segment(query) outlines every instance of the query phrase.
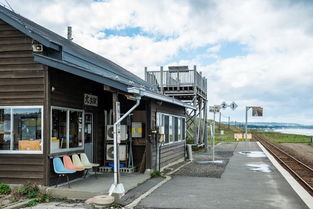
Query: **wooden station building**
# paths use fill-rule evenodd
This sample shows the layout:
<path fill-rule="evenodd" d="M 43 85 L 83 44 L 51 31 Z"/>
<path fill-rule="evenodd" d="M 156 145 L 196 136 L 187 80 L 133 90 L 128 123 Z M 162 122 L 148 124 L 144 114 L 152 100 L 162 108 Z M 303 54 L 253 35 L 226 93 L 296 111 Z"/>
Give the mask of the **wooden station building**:
<path fill-rule="evenodd" d="M 186 108 L 194 107 L 179 100 L 161 94 L 158 89 L 115 63 L 88 50 L 63 37 L 5 8 L 0 5 L 0 183 L 21 183 L 32 182 L 44 185 L 55 185 L 56 176 L 53 170 L 52 161 L 53 157 L 85 152 L 93 162 L 106 166 L 112 161 L 112 125 L 117 119 L 118 113 L 122 114 L 126 112 L 135 104 L 134 97 L 141 95 L 140 105 L 122 122 L 120 152 L 121 163 L 128 167 L 143 171 L 147 169 L 161 169 L 184 158 L 185 153 L 186 123 Z M 159 134 L 153 134 L 152 130 L 157 130 Z M 72 174 L 71 179 L 79 176 Z"/>

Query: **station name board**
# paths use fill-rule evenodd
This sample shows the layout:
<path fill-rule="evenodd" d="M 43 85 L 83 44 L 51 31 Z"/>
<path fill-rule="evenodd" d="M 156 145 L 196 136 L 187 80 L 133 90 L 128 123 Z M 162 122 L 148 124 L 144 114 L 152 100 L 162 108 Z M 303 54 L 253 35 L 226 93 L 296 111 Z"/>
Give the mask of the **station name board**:
<path fill-rule="evenodd" d="M 89 94 L 84 94 L 84 105 L 97 107 L 98 105 L 98 96 L 93 95 Z"/>

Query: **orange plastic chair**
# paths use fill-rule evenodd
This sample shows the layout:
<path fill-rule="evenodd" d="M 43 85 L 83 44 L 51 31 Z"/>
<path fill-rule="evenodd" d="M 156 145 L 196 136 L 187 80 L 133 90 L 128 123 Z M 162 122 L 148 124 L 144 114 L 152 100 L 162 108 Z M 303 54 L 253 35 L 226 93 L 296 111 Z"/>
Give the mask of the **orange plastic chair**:
<path fill-rule="evenodd" d="M 72 161 L 70 157 L 66 155 L 64 157 L 63 155 L 63 160 L 64 166 L 66 169 L 79 171 L 83 171 L 85 169 L 83 168 L 79 168 L 74 166 Z"/>

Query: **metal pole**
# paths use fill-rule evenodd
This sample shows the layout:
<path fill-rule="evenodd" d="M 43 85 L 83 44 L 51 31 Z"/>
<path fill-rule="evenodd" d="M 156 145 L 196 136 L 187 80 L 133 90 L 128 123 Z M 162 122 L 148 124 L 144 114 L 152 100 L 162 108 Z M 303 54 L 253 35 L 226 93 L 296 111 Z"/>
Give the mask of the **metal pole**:
<path fill-rule="evenodd" d="M 208 140 L 207 125 L 207 102 L 208 101 L 204 100 L 204 138 L 205 150 L 207 153 L 208 149 Z"/>
<path fill-rule="evenodd" d="M 247 106 L 246 108 L 245 117 L 245 135 L 244 139 L 245 137 L 245 142 L 247 142 L 247 130 L 248 116 L 248 110 L 251 108 Z"/>
<path fill-rule="evenodd" d="M 212 149 L 213 155 L 212 160 L 215 161 L 215 112 L 214 110 L 214 114 L 213 129 L 213 136 L 212 140 L 213 138 L 212 143 Z"/>
<path fill-rule="evenodd" d="M 228 116 L 228 129 L 230 129 L 230 116 Z"/>
<path fill-rule="evenodd" d="M 160 69 L 160 83 L 161 93 L 164 94 L 164 90 L 163 79 L 163 66 L 161 66 Z"/>
<path fill-rule="evenodd" d="M 124 195 L 125 191 L 123 184 L 120 184 L 120 174 L 118 154 L 118 149 L 119 144 L 117 134 L 118 136 L 117 129 L 118 131 L 118 126 L 121 122 L 124 119 L 138 106 L 139 106 L 141 98 L 142 97 L 138 96 L 136 98 L 136 104 L 129 110 L 120 118 L 115 122 L 113 126 L 114 140 L 114 184 L 112 184 L 110 188 L 109 193 L 110 197 L 113 193 L 121 194 Z"/>
<path fill-rule="evenodd" d="M 219 112 L 219 131 L 221 128 L 221 112 Z"/>

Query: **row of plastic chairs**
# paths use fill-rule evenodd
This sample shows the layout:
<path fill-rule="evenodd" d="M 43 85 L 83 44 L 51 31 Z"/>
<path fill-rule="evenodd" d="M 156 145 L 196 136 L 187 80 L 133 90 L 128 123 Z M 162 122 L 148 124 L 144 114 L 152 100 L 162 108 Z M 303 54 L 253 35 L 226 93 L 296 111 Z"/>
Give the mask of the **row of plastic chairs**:
<path fill-rule="evenodd" d="M 88 173 L 88 170 L 95 167 L 99 167 L 99 164 L 91 163 L 88 159 L 87 155 L 85 153 L 81 153 L 79 158 L 78 154 L 74 154 L 73 153 L 72 158 L 67 155 L 63 156 L 63 163 L 60 157 L 54 157 L 53 162 L 54 172 L 59 175 L 58 176 L 56 187 L 58 186 L 59 178 L 62 176 L 66 176 L 67 178 L 68 187 L 70 187 L 68 174 L 71 174 L 76 172 L 77 171 L 82 171 L 86 170 L 84 177 L 85 178 Z M 95 177 L 97 174 L 97 169 L 95 169 Z"/>

